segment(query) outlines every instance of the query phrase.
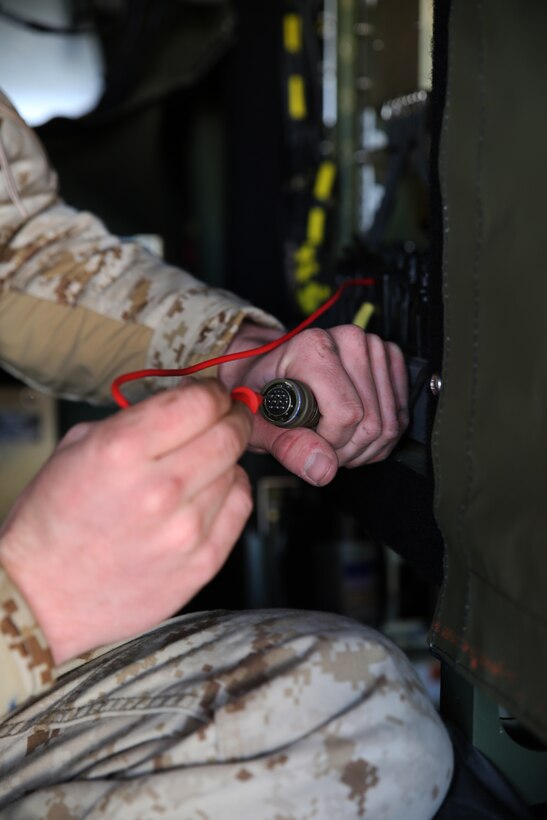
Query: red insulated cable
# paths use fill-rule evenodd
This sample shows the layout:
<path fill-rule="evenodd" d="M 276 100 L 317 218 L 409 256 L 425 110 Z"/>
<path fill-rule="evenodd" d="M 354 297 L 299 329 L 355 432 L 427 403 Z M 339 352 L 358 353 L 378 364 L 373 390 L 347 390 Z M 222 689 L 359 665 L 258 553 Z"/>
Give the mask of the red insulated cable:
<path fill-rule="evenodd" d="M 232 361 L 264 354 L 270 352 L 289 340 L 305 329 L 330 308 L 338 300 L 345 289 L 351 286 L 371 286 L 376 281 L 372 278 L 357 278 L 344 281 L 334 294 L 309 316 L 292 330 L 272 341 L 258 347 L 231 354 L 225 354 L 193 365 L 178 369 L 145 369 L 129 372 L 119 376 L 111 383 L 111 393 L 118 406 L 122 408 L 128 407 L 130 403 L 121 391 L 121 386 L 128 382 L 150 377 L 163 377 L 186 376 L 217 365 Z M 237 386 L 232 393 L 232 399 L 243 401 L 255 413 L 261 401 L 261 394 L 254 394 L 259 397 L 257 404 Z M 250 389 L 244 388 L 245 392 Z"/>

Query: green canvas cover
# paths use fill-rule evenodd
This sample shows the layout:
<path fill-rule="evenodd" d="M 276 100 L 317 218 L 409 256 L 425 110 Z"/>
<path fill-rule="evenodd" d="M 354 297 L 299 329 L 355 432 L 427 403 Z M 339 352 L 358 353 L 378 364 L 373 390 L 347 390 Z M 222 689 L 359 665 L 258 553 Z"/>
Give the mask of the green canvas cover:
<path fill-rule="evenodd" d="M 445 541 L 445 576 L 430 637 L 433 650 L 498 701 L 547 742 L 547 125 L 547 2 L 543 0 L 453 0 L 450 13 L 447 92 L 440 150 L 440 171 L 443 205 L 443 287 L 444 319 L 443 386 L 436 414 L 432 443 L 436 486 L 435 513 Z"/>

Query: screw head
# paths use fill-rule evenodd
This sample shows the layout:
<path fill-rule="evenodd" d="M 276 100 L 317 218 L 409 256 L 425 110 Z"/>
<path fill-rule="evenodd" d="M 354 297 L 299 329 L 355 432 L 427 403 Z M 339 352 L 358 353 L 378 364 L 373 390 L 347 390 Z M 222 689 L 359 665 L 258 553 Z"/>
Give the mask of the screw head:
<path fill-rule="evenodd" d="M 442 379 L 440 374 L 436 373 L 431 375 L 429 386 L 431 393 L 435 396 L 440 395 L 442 387 Z"/>

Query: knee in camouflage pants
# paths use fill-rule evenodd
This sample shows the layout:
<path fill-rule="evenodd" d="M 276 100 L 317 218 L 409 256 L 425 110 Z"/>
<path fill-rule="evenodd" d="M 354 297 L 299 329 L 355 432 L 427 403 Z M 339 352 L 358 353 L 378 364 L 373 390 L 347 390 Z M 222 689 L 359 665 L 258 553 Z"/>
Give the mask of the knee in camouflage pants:
<path fill-rule="evenodd" d="M 86 818 L 209 820 L 341 820 L 360 817 L 387 820 L 427 820 L 434 816 L 448 789 L 452 771 L 452 749 L 445 730 L 406 657 L 391 643 L 372 629 L 336 615 L 281 610 L 233 613 L 217 612 L 184 615 L 84 663 L 62 676 L 54 689 L 6 718 L 0 725 L 0 817 L 20 820 Z"/>

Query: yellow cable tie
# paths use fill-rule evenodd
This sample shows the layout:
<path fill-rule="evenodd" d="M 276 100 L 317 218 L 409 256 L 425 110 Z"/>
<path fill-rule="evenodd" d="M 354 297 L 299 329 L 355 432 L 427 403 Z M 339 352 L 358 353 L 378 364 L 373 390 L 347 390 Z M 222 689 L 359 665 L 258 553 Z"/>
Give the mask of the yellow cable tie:
<path fill-rule="evenodd" d="M 309 263 L 315 259 L 316 255 L 316 251 L 315 247 L 307 243 L 303 243 L 295 252 L 294 257 L 297 264 L 302 264 Z"/>
<path fill-rule="evenodd" d="M 331 294 L 331 289 L 328 285 L 312 281 L 297 291 L 296 295 L 298 304 L 304 314 L 309 315 L 321 305 Z"/>
<path fill-rule="evenodd" d="M 317 246 L 323 242 L 325 231 L 325 222 L 326 216 L 324 208 L 317 206 L 311 208 L 308 215 L 307 232 L 307 239 L 310 244 Z"/>
<path fill-rule="evenodd" d="M 375 311 L 375 305 L 369 302 L 364 302 L 359 309 L 351 323 L 360 327 L 365 330 L 371 318 Z"/>
<path fill-rule="evenodd" d="M 305 89 L 303 77 L 300 75 L 290 75 L 288 79 L 288 104 L 290 117 L 295 120 L 303 120 L 307 115 L 307 109 L 305 95 Z"/>
<path fill-rule="evenodd" d="M 315 274 L 319 272 L 319 265 L 316 260 L 312 260 L 312 261 L 305 263 L 300 264 L 295 271 L 295 279 L 298 283 L 302 283 L 306 282 L 312 278 Z"/>
<path fill-rule="evenodd" d="M 302 48 L 302 19 L 300 15 L 292 13 L 284 15 L 283 20 L 283 34 L 284 44 L 286 51 L 292 54 L 300 52 Z"/>
<path fill-rule="evenodd" d="M 336 167 L 334 163 L 330 161 L 324 161 L 319 167 L 314 187 L 314 196 L 317 200 L 322 201 L 328 200 L 332 193 L 336 172 Z"/>

